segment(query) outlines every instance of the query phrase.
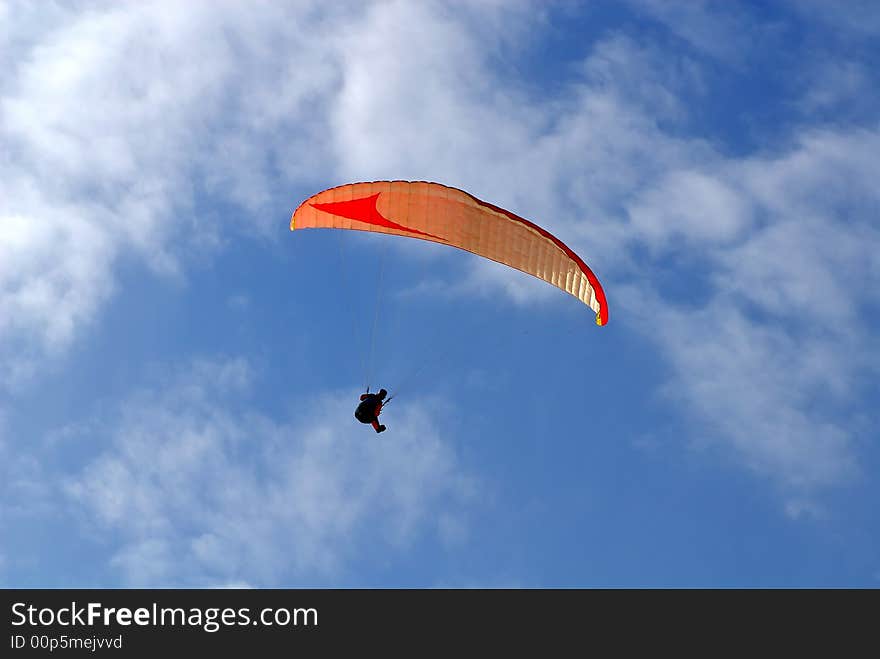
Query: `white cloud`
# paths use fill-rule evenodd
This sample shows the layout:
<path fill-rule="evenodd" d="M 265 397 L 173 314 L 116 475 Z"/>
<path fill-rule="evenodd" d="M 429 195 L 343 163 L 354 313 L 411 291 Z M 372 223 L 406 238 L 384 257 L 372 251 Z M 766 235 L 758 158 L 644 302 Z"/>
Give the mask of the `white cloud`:
<path fill-rule="evenodd" d="M 354 171 L 412 169 L 424 172 L 456 160 L 477 194 L 545 223 L 596 264 L 620 311 L 614 322 L 634 323 L 655 341 L 675 371 L 669 389 L 688 418 L 702 421 L 696 434 L 780 487 L 801 512 L 814 509 L 808 498 L 824 487 L 845 483 L 859 472 L 854 431 L 838 407 L 858 405 L 860 377 L 878 365 L 857 356 L 871 353 L 863 307 L 878 291 L 877 233 L 871 225 L 876 204 L 877 132 L 870 130 L 803 130 L 784 152 L 729 159 L 703 142 L 665 131 L 656 121 L 656 107 L 669 109 L 675 119 L 677 89 L 698 77 L 685 65 L 671 71 L 662 64 L 664 55 L 616 36 L 597 44 L 584 66 L 586 77 L 550 104 L 519 97 L 520 107 L 511 112 L 493 96 L 471 94 L 473 83 L 452 86 L 429 67 L 398 70 L 396 79 L 375 81 L 375 96 L 345 105 L 345 117 L 372 127 L 358 136 Z M 448 118 L 435 133 L 413 136 L 435 122 L 390 100 L 427 78 L 434 100 Z M 490 268 L 473 268 L 474 278 L 457 285 L 460 291 L 504 290 L 509 281 Z M 684 292 L 695 285 L 706 290 L 706 299 L 674 297 L 653 281 L 660 273 Z M 478 56 L 466 74 L 491 86 L 491 77 Z M 537 289 L 519 288 L 505 291 L 514 299 L 534 301 Z M 382 57 L 400 60 L 410 52 L 385 42 Z M 628 300 L 621 292 L 627 281 L 642 291 Z M 466 127 L 466 137 L 445 133 L 445 126 Z M 355 138 L 342 133 L 341 151 Z M 647 247 L 653 258 L 635 256 Z M 638 85 L 646 77 L 664 82 Z M 676 270 L 683 259 L 690 268 Z M 350 57 L 362 59 L 357 47 Z"/>
<path fill-rule="evenodd" d="M 755 48 L 755 42 L 761 39 L 767 29 L 764 25 L 751 19 L 742 6 L 732 3 L 720 3 L 703 0 L 628 0 L 634 8 L 665 25 L 671 32 L 697 49 L 730 64 L 741 64 Z"/>
<path fill-rule="evenodd" d="M 869 38 L 880 32 L 880 9 L 873 0 L 850 0 L 845 7 L 835 6 L 821 0 L 788 0 L 788 3 L 794 11 L 801 13 L 808 20 L 820 20 L 826 22 L 837 30 L 841 30 L 846 39 L 858 36 Z"/>
<path fill-rule="evenodd" d="M 293 422 L 280 424 L 260 415 L 234 412 L 222 390 L 236 398 L 247 394 L 246 364 L 235 362 L 224 364 L 203 363 L 173 386 L 139 395 L 125 404 L 119 420 L 107 419 L 111 443 L 64 486 L 81 519 L 120 538 L 111 563 L 128 585 L 196 585 L 245 582 L 252 584 L 299 583 L 315 579 L 345 582 L 350 562 L 374 551 L 393 552 L 411 546 L 419 537 L 434 535 L 444 542 L 461 542 L 466 536 L 465 507 L 473 498 L 475 482 L 463 474 L 453 448 L 436 433 L 430 408 L 418 403 L 387 412 L 389 430 L 381 436 L 352 419 L 354 393 L 296 402 Z"/>
<path fill-rule="evenodd" d="M 698 171 L 675 171 L 661 178 L 656 185 L 639 194 L 629 208 L 629 214 L 633 229 L 640 240 L 656 249 L 671 240 L 677 239 L 690 247 L 711 244 L 728 244 L 740 237 L 752 222 L 752 209 L 743 195 L 722 178 Z"/>
<path fill-rule="evenodd" d="M 838 112 L 845 112 L 853 105 L 858 106 L 867 102 L 874 102 L 873 97 L 862 92 L 871 86 L 869 73 L 865 65 L 856 61 L 832 59 L 823 59 L 813 70 L 809 70 L 804 81 L 806 89 L 802 103 L 804 112 L 809 114 L 817 110 L 832 109 Z"/>
<path fill-rule="evenodd" d="M 340 161 L 341 180 L 401 178 L 436 180 L 456 186 L 542 224 L 580 252 L 589 262 L 601 254 L 614 252 L 622 261 L 628 258 L 620 249 L 629 231 L 618 223 L 621 201 L 666 172 L 689 163 L 696 166 L 712 152 L 700 141 L 687 142 L 667 135 L 659 126 L 660 119 L 675 123 L 685 114 L 675 91 L 698 80 L 695 68 L 686 62 L 668 63 L 660 51 L 616 34 L 597 43 L 574 80 L 554 98 L 531 97 L 524 86 L 500 83 L 490 64 L 490 53 L 482 45 L 483 33 L 470 23 L 453 21 L 431 4 L 386 3 L 375 7 L 345 53 L 343 82 L 334 118 L 334 148 Z M 470 279 L 459 285 L 480 294 L 500 284 L 515 302 L 536 298 L 541 288 L 498 276 L 497 268 L 473 260 Z M 400 23 L 423 25 L 428 32 L 400 33 Z"/>
<path fill-rule="evenodd" d="M 459 15 L 439 4 L 383 3 L 357 11 L 319 9 L 307 4 L 288 11 L 271 7 L 252 13 L 235 4 L 193 3 L 170 15 L 154 4 L 98 6 L 87 12 L 45 16 L 16 8 L 19 52 L 2 88 L 3 140 L 10 148 L 0 167 L 3 188 L 0 216 L 12 228 L 26 223 L 32 253 L 56 255 L 69 245 L 74 249 L 52 264 L 33 257 L 0 278 L 0 317 L 15 318 L 0 327 L 0 342 L 17 346 L 0 356 L 24 374 L 38 368 L 41 352 L 68 346 L 114 291 L 116 264 L 134 255 L 158 272 L 183 274 L 187 249 L 215 249 L 236 218 L 206 217 L 195 203 L 198 194 L 243 207 L 247 220 L 267 228 L 283 217 L 269 187 L 300 180 L 325 180 L 334 163 L 341 179 L 409 176 L 458 184 L 576 238 L 580 224 L 571 221 L 570 203 L 603 230 L 590 230 L 587 257 L 620 239 L 620 230 L 603 220 L 622 192 L 641 182 L 646 167 L 676 158 L 676 140 L 666 140 L 651 119 L 607 81 L 609 75 L 652 109 L 675 106 L 675 98 L 662 83 L 644 84 L 638 73 L 648 66 L 665 82 L 679 74 L 665 70 L 661 54 L 616 37 L 600 44 L 584 73 L 601 91 L 577 86 L 558 99 L 536 103 L 518 86 L 499 87 L 488 63 L 494 48 L 511 47 L 512 35 L 528 35 L 530 10 L 485 4 Z M 12 263 L 17 246 L 8 229 L 0 235 L 0 262 Z M 656 151 L 653 159 L 643 158 L 646 148 Z"/>
<path fill-rule="evenodd" d="M 873 218 L 880 198 L 873 174 L 880 165 L 880 132 L 859 130 L 809 133 L 790 152 L 779 157 L 749 160 L 742 162 L 739 173 L 762 218 L 762 227 L 740 246 L 720 258 L 732 275 L 725 286 L 740 295 L 748 296 L 770 313 L 809 318 L 811 326 L 824 328 L 834 337 L 844 336 L 862 327 L 860 315 L 866 302 L 877 299 L 880 280 L 880 236 Z"/>
<path fill-rule="evenodd" d="M 406 177 L 412 179 L 437 180 L 453 185 L 473 182 L 488 161 L 516 150 L 522 131 L 515 118 L 519 112 L 515 92 L 487 84 L 486 56 L 480 32 L 433 3 L 388 2 L 374 5 L 363 24 L 351 26 L 343 53 L 343 81 L 333 115 L 333 140 L 343 180 L 368 180 Z M 482 154 L 475 162 L 464 156 L 481 150 Z"/>
<path fill-rule="evenodd" d="M 283 224 L 284 210 L 279 210 L 267 181 L 285 182 L 318 176 L 328 162 L 320 110 L 337 77 L 333 58 L 327 58 L 321 30 L 336 28 L 331 11 L 346 11 L 342 4 L 324 12 L 307 3 L 288 10 L 266 6 L 257 13 L 236 3 L 193 2 L 170 13 L 160 4 L 98 5 L 67 13 L 45 4 L 39 11 L 25 3 L 4 6 L 16 31 L 1 42 L 5 66 L 0 101 L 0 286 L 0 368 L 21 378 L 41 366 L 41 357 L 65 348 L 92 319 L 115 288 L 117 262 L 134 256 L 159 273 L 182 274 L 181 257 L 189 250 L 215 249 L 236 222 L 234 213 L 224 220 L 204 214 L 200 194 L 240 207 L 259 232 Z"/>
<path fill-rule="evenodd" d="M 30 331 L 37 331 L 45 345 L 55 349 L 66 347 L 76 326 L 91 315 L 100 301 L 109 293 L 109 284 L 102 278 L 111 256 L 107 237 L 74 213 L 47 215 L 42 221 L 16 215 L 5 217 L 0 225 L 0 240 L 4 247 L 4 257 L 0 264 L 0 304 L 4 311 L 0 319 L 0 334 Z"/>
<path fill-rule="evenodd" d="M 16 35 L 3 37 L 0 125 L 0 362 L 16 381 L 36 366 L 40 353 L 64 350 L 114 292 L 116 263 L 135 256 L 159 272 L 183 271 L 187 249 L 216 247 L 235 222 L 254 222 L 259 230 L 287 220 L 277 209 L 279 188 L 290 195 L 293 182 L 409 177 L 444 181 L 543 223 L 595 265 L 612 299 L 612 323 L 635 322 L 650 335 L 673 368 L 672 388 L 685 412 L 701 419 L 709 439 L 784 487 L 802 490 L 839 482 L 855 470 L 856 457 L 848 424 L 816 401 L 826 385 L 841 405 L 856 392 L 858 376 L 877 364 L 853 356 L 866 353 L 863 306 L 877 295 L 876 175 L 880 145 L 876 129 L 800 130 L 785 151 L 729 160 L 703 141 L 682 136 L 689 109 L 684 90 L 703 84 L 698 64 L 625 36 L 611 35 L 592 45 L 576 78 L 554 96 L 538 98 L 512 78 L 499 79 L 491 61 L 508 26 L 525 35 L 530 10 L 487 4 L 459 15 L 433 3 L 387 2 L 320 9 L 319 3 L 252 11 L 234 3 L 191 3 L 170 15 L 160 4 L 96 6 L 71 16 L 52 6 L 44 21 L 25 5 L 12 5 Z M 133 510 L 143 514 L 145 529 L 127 521 L 132 540 L 119 553 L 119 566 L 136 565 L 135 556 L 181 552 L 207 567 L 222 546 L 242 561 L 255 551 L 232 542 L 233 528 L 203 529 L 184 547 L 153 542 L 176 512 L 148 499 L 113 497 L 112 483 L 134 478 L 140 493 L 173 491 L 172 475 L 216 458 L 206 447 L 232 451 L 248 429 L 271 444 L 283 430 L 208 411 L 143 418 L 130 409 L 115 451 L 95 461 L 97 490 L 82 481 L 77 492 L 107 524 L 120 524 Z M 701 5 L 638 3 L 697 47 L 736 65 L 753 32 L 739 29 L 750 20 L 732 10 L 711 17 Z M 665 296 L 653 283 L 660 272 L 686 289 L 693 272 L 676 272 L 670 255 L 699 257 L 708 299 L 696 301 Z M 273 500 L 276 522 L 308 529 L 309 516 L 283 518 L 277 501 L 298 492 L 263 491 L 225 459 L 211 465 L 235 481 L 246 497 Z M 332 451 L 338 428 L 321 426 L 301 438 L 302 459 L 288 464 L 293 470 Z M 145 431 L 164 437 L 154 458 L 172 466 L 143 483 L 132 462 L 149 454 Z M 308 482 L 345 519 L 363 519 L 334 499 L 352 476 L 345 470 L 338 481 Z M 204 217 L 194 201 L 201 194 L 242 209 L 245 219 Z M 342 558 L 304 542 L 299 548 L 302 564 L 329 569 Z M 506 285 L 492 268 L 474 268 L 472 292 Z M 269 537 L 269 530 L 240 513 L 235 531 Z M 430 439 L 429 416 L 415 416 L 406 423 Z M 527 285 L 506 291 L 515 299 L 534 295 Z M 261 562 L 277 571 L 280 559 L 270 552 Z M 204 509 L 218 504 L 190 492 Z M 845 94 L 865 79 L 850 75 Z M 621 293 L 628 284 L 638 289 L 629 299 Z M 169 428 L 183 428 L 180 443 Z"/>
<path fill-rule="evenodd" d="M 852 441 L 844 427 L 826 417 L 826 405 L 816 403 L 823 393 L 823 369 L 812 362 L 818 358 L 819 365 L 829 366 L 823 341 L 793 340 L 784 327 L 756 323 L 727 299 L 719 299 L 703 309 L 686 311 L 657 302 L 644 304 L 649 309 L 652 334 L 665 351 L 676 372 L 666 392 L 670 399 L 684 404 L 684 409 L 700 423 L 693 428 L 693 441 L 730 451 L 746 465 L 789 491 L 812 493 L 816 487 L 838 484 L 857 474 Z"/>
<path fill-rule="evenodd" d="M 868 210 L 874 202 L 875 133 L 806 132 L 787 153 L 728 159 L 703 142 L 669 132 L 657 122 L 657 107 L 674 122 L 684 108 L 675 100 L 683 86 L 700 77 L 685 63 L 670 69 L 662 54 L 616 35 L 596 45 L 583 67 L 584 77 L 551 103 L 530 99 L 515 89 L 504 99 L 474 90 L 493 87 L 491 75 L 465 27 L 442 23 L 440 33 L 469 64 L 459 80 L 448 57 L 436 65 L 429 39 L 423 52 L 407 41 L 367 40 L 351 49 L 339 112 L 351 130 L 339 130 L 338 152 L 350 154 L 348 173 L 383 171 L 449 172 L 475 182 L 467 189 L 545 223 L 571 242 L 603 273 L 619 312 L 615 321 L 644 328 L 674 369 L 668 390 L 689 419 L 700 421 L 693 434 L 779 487 L 801 512 L 811 510 L 810 497 L 823 487 L 843 483 L 859 473 L 852 431 L 834 410 L 851 396 L 863 364 L 834 356 L 842 343 L 856 354 L 866 346 L 864 333 L 857 332 L 859 307 L 867 294 L 852 282 L 877 272 Z M 694 276 L 694 262 L 708 296 L 704 300 L 672 297 L 653 278 L 662 271 L 665 280 Z M 381 28 L 366 31 L 378 35 L 402 15 L 426 9 L 386 5 L 369 16 Z M 476 269 L 471 291 L 503 288 L 492 269 Z M 394 62 L 378 80 L 364 62 Z M 791 327 L 813 312 L 812 332 Z M 692 260 L 690 269 L 676 271 L 676 259 Z M 639 290 L 632 297 L 622 294 L 626 281 Z M 827 388 L 836 401 L 816 404 Z M 406 93 L 415 99 L 405 105 L 397 101 Z M 513 97 L 519 101 L 515 110 L 503 101 Z M 634 256 L 648 247 L 650 260 Z M 680 280 L 676 286 L 686 291 L 692 284 Z"/>
<path fill-rule="evenodd" d="M 858 305 L 872 294 L 872 290 L 860 291 L 860 281 L 877 282 L 877 274 L 869 272 L 873 249 L 880 247 L 876 233 L 856 227 L 841 227 L 835 222 L 818 218 L 786 216 L 758 231 L 745 242 L 719 256 L 720 266 L 715 276 L 720 287 L 730 294 L 744 298 L 760 306 L 764 313 L 794 321 L 807 321 L 814 327 L 822 327 L 833 333 L 846 333 L 857 321 Z"/>
<path fill-rule="evenodd" d="M 23 441 L 21 437 L 14 436 L 7 427 L 5 415 L 0 409 L 0 504 L 0 529 L 7 525 L 12 528 L 19 519 L 38 514 L 51 507 L 52 487 L 44 476 L 44 465 L 38 450 L 31 451 L 28 445 L 22 447 Z"/>
<path fill-rule="evenodd" d="M 675 297 L 661 289 L 655 295 L 633 289 L 620 299 L 668 358 L 675 371 L 667 392 L 697 424 L 693 437 L 738 456 L 738 460 L 782 488 L 790 515 L 819 514 L 820 508 L 813 498 L 822 487 L 844 484 L 859 476 L 857 428 L 848 419 L 859 411 L 863 376 L 880 368 L 880 363 L 873 350 L 867 305 L 876 300 L 880 282 L 880 234 L 872 224 L 872 213 L 880 198 L 870 173 L 880 167 L 877 133 L 858 131 L 806 135 L 793 150 L 780 156 L 728 161 L 722 169 L 737 195 L 729 199 L 691 195 L 689 208 L 679 214 L 679 222 L 690 217 L 712 218 L 721 199 L 722 213 L 748 208 L 755 227 L 730 244 L 718 244 L 717 236 L 687 230 L 708 265 L 708 298 L 701 303 Z M 656 222 L 668 232 L 679 231 L 676 221 Z M 669 247 L 657 257 L 659 261 L 677 253 Z"/>

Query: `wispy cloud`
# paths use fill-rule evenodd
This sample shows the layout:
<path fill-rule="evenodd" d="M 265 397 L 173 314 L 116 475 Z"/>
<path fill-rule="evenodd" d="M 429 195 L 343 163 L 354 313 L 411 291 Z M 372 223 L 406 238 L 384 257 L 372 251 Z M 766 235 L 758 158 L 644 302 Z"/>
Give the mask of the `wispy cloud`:
<path fill-rule="evenodd" d="M 702 420 L 694 439 L 730 448 L 746 465 L 770 478 L 791 498 L 787 509 L 798 516 L 817 509 L 809 498 L 821 487 L 845 483 L 858 475 L 857 429 L 851 418 L 859 412 L 864 376 L 878 370 L 868 308 L 875 303 L 880 282 L 877 257 L 880 237 L 870 218 L 880 198 L 870 178 L 877 167 L 877 133 L 860 131 L 806 135 L 796 149 L 777 157 L 728 162 L 725 176 L 737 195 L 730 200 L 693 195 L 685 217 L 704 217 L 712 235 L 690 230 L 686 235 L 701 247 L 710 293 L 702 303 L 680 298 L 659 288 L 655 297 L 635 293 L 623 299 L 670 360 L 676 373 L 668 391 L 692 417 Z M 720 202 L 727 212 L 742 207 L 750 230 L 731 242 L 718 244 L 729 223 L 710 224 Z M 657 223 L 670 238 L 677 231 L 676 222 Z M 671 249 L 660 252 L 660 258 L 676 253 Z"/>
<path fill-rule="evenodd" d="M 0 99 L 0 140 L 4 145 L 0 162 L 0 359 L 5 380 L 20 380 L 40 367 L 42 357 L 64 349 L 87 326 L 114 290 L 118 262 L 134 258 L 158 273 L 182 274 L 181 257 L 188 251 L 216 248 L 225 233 L 236 228 L 234 215 L 223 225 L 196 200 L 207 196 L 250 212 L 247 222 L 259 231 L 283 222 L 284 211 L 268 210 L 274 184 L 315 177 L 327 164 L 320 111 L 336 79 L 334 61 L 323 56 L 325 46 L 320 36 L 327 14 L 305 3 L 292 10 L 268 8 L 255 13 L 235 3 L 190 3 L 171 12 L 156 4 L 122 4 L 69 12 L 19 3 L 5 9 L 17 30 L 2 43 L 5 66 Z M 308 161 L 289 157 L 290 150 L 310 144 Z"/>
<path fill-rule="evenodd" d="M 244 362 L 204 363 L 169 386 L 141 393 L 123 404 L 117 416 L 103 420 L 106 446 L 78 473 L 68 478 L 64 488 L 78 518 L 95 530 L 105 529 L 116 539 L 111 565 L 123 584 L 203 585 L 242 582 L 253 584 L 301 583 L 316 580 L 347 583 L 351 561 L 375 551 L 392 552 L 403 549 L 427 534 L 442 542 L 460 542 L 467 532 L 466 507 L 473 503 L 475 483 L 460 467 L 454 448 L 437 434 L 430 409 L 423 404 L 410 404 L 393 418 L 393 434 L 378 435 L 352 420 L 352 393 L 293 402 L 293 420 L 280 422 L 258 414 L 236 411 L 231 399 L 246 395 L 250 374 Z"/>
<path fill-rule="evenodd" d="M 855 36 L 868 38 L 880 32 L 880 8 L 871 0 L 854 0 L 846 5 L 846 11 L 842 11 L 820 0 L 787 0 L 787 4 L 795 11 L 799 12 L 808 20 L 820 20 L 840 30 L 844 38 Z"/>
<path fill-rule="evenodd" d="M 810 123 L 810 107 L 830 108 L 854 91 L 870 92 L 866 70 L 841 59 L 830 70 L 849 72 L 843 85 L 791 100 L 801 108 L 783 140 L 761 152 L 733 159 L 686 131 L 694 89 L 709 84 L 698 55 L 673 52 L 649 35 L 603 34 L 596 43 L 583 44 L 583 64 L 550 96 L 533 91 L 496 67 L 503 29 L 524 30 L 531 10 L 488 3 L 458 15 L 435 3 L 386 2 L 368 6 L 312 3 L 253 12 L 234 3 L 191 3 L 171 14 L 156 5 L 116 5 L 67 14 L 53 6 L 45 18 L 14 4 L 16 35 L 1 37 L 6 76 L 0 82 L 0 352 L 5 384 L 22 381 L 40 367 L 41 358 L 61 352 L 93 321 L 115 289 L 118 264 L 135 258 L 159 273 L 186 273 L 187 250 L 213 250 L 242 222 L 262 230 L 284 220 L 293 186 L 353 179 L 425 178 L 456 185 L 546 225 L 597 267 L 614 305 L 613 322 L 642 328 L 673 372 L 669 387 L 678 410 L 703 424 L 695 433 L 805 502 L 816 488 L 840 482 L 859 470 L 852 429 L 840 408 L 858 406 L 859 380 L 877 368 L 873 339 L 865 328 L 865 308 L 877 297 L 877 128 Z M 301 494 L 278 486 L 283 457 L 292 471 L 328 458 L 345 435 L 338 427 L 315 422 L 313 430 L 245 419 L 187 397 L 194 409 L 175 406 L 154 391 L 144 403 L 165 411 L 152 416 L 126 406 L 114 447 L 91 464 L 95 478 L 78 478 L 70 492 L 105 523 L 125 529 L 129 540 L 117 551 L 120 569 L 148 555 L 161 572 L 130 576 L 133 581 L 180 576 L 168 558 L 181 553 L 205 570 L 219 550 L 280 571 L 278 554 L 257 552 L 230 539 L 239 534 L 275 539 L 268 526 L 309 531 L 309 510 L 284 511 L 281 501 Z M 743 68 L 755 18 L 734 8 L 709 14 L 701 4 L 634 3 L 720 65 Z M 275 490 L 256 482 L 229 457 L 251 432 L 269 447 L 295 431 L 299 453 L 263 461 Z M 357 487 L 372 502 L 381 486 L 356 479 L 344 460 L 329 483 L 302 477 L 352 529 L 366 518 L 338 502 L 338 492 Z M 166 530 L 186 507 L 175 486 L 209 519 L 222 503 L 233 507 L 235 530 L 221 520 L 181 539 Z M 208 483 L 195 490 L 186 478 L 199 476 L 207 464 L 249 500 L 273 511 L 262 524 Z M 321 527 L 299 546 L 301 565 L 330 570 L 345 557 L 324 549 L 337 530 Z M 491 268 L 475 268 L 467 291 L 505 290 L 514 300 L 534 295 L 528 286 L 510 286 Z M 241 217 L 205 217 L 196 201 L 201 195 L 242 210 Z M 416 413 L 403 424 L 432 442 L 431 416 Z M 373 475 L 387 476 L 389 466 L 357 444 Z M 114 482 L 136 482 L 140 498 L 114 497 Z M 141 477 L 134 464 L 148 456 L 168 464 Z M 315 403 L 328 418 L 341 413 L 342 401 Z M 440 461 L 444 444 L 430 445 Z"/>
<path fill-rule="evenodd" d="M 418 54 L 373 84 L 370 96 L 343 95 L 345 116 L 354 126 L 370 124 L 371 131 L 339 132 L 340 152 L 352 145 L 351 173 L 378 170 L 452 171 L 473 181 L 478 193 L 546 224 L 571 241 L 603 275 L 619 310 L 614 321 L 642 328 L 674 370 L 667 390 L 686 417 L 702 421 L 693 434 L 781 488 L 799 514 L 815 509 L 806 502 L 823 487 L 846 482 L 859 472 L 854 429 L 839 407 L 858 406 L 860 379 L 878 365 L 857 355 L 871 354 L 871 333 L 863 331 L 866 304 L 876 299 L 878 238 L 873 219 L 879 196 L 872 176 L 879 168 L 876 130 L 803 128 L 777 152 L 730 158 L 702 140 L 687 137 L 689 84 L 702 81 L 697 63 L 684 57 L 671 67 L 665 52 L 615 34 L 595 44 L 585 59 L 582 76 L 550 103 L 510 90 L 517 104 L 473 91 L 480 87 L 495 88 L 485 58 L 464 26 L 443 26 L 444 37 L 461 44 L 463 80 L 419 63 Z M 683 35 L 726 34 L 752 19 L 733 10 L 721 20 L 697 8 L 678 7 L 687 20 L 679 21 L 655 4 L 654 14 L 687 30 Z M 412 106 L 394 103 L 404 89 L 425 89 L 445 119 L 435 122 Z M 400 62 L 409 52 L 405 44 L 377 42 L 369 46 L 371 57 Z M 460 290 L 506 289 L 492 269 L 474 269 L 474 286 L 459 285 Z M 347 69 L 352 85 L 367 72 L 364 64 Z M 730 53 L 712 52 L 738 66 L 747 64 Z M 387 20 L 388 5 L 372 15 L 373 21 Z M 517 300 L 530 291 L 519 288 L 508 292 Z M 356 46 L 350 58 L 370 61 Z M 426 134 L 418 131 L 436 123 L 437 130 Z"/>
<path fill-rule="evenodd" d="M 661 23 L 674 34 L 698 50 L 733 65 L 742 64 L 754 49 L 755 42 L 763 37 L 768 28 L 752 18 L 744 6 L 713 2 L 709 0 L 628 0 L 633 8 Z"/>

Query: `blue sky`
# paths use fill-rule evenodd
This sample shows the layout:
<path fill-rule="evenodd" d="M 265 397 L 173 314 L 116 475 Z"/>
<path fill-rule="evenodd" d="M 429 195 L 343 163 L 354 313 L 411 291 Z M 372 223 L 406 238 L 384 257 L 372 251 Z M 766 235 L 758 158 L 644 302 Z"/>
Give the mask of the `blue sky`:
<path fill-rule="evenodd" d="M 185 3 L 0 3 L 0 479 L 0 585 L 23 587 L 545 587 L 876 587 L 880 584 L 878 446 L 880 275 L 880 79 L 880 11 L 873 2 L 786 1 L 751 3 L 630 1 L 445 3 L 415 2 Z M 421 241 L 288 229 L 289 214 L 308 195 L 348 181 L 426 179 L 461 188 L 551 229 L 586 259 L 606 287 L 611 322 L 598 329 L 591 312 L 571 297 L 509 268 Z M 351 416 L 366 383 L 400 393 L 382 416 L 389 431 L 379 436 Z"/>

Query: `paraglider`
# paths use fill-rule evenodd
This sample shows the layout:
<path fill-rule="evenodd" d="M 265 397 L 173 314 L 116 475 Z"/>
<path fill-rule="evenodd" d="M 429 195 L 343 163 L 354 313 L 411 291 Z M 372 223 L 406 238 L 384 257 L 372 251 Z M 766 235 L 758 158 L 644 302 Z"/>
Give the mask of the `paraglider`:
<path fill-rule="evenodd" d="M 418 239 L 448 245 L 503 264 L 536 277 L 572 295 L 594 312 L 596 324 L 602 326 L 608 322 L 608 307 L 604 291 L 595 274 L 573 250 L 546 229 L 509 211 L 479 199 L 462 190 L 431 182 L 378 181 L 347 184 L 325 190 L 303 201 L 291 216 L 290 229 L 322 228 L 364 231 Z M 386 429 L 377 421 L 386 393 L 384 389 L 377 394 L 369 394 L 369 386 L 355 415 L 360 422 L 371 424 L 378 434 Z"/>
<path fill-rule="evenodd" d="M 534 276 L 571 294 L 594 311 L 598 326 L 608 322 L 608 308 L 604 292 L 595 274 L 578 255 L 560 240 L 542 227 L 490 203 L 482 201 L 462 190 L 431 182 L 380 181 L 348 184 L 326 190 L 307 199 L 291 214 L 290 229 L 319 228 L 356 230 L 414 238 L 449 245 L 501 263 Z"/>
<path fill-rule="evenodd" d="M 354 415 L 357 420 L 365 424 L 371 424 L 377 434 L 386 430 L 386 426 L 379 423 L 378 418 L 383 406 L 383 402 L 387 395 L 387 391 L 383 388 L 377 393 L 370 393 L 368 391 L 360 396 L 360 402 L 355 411 Z"/>

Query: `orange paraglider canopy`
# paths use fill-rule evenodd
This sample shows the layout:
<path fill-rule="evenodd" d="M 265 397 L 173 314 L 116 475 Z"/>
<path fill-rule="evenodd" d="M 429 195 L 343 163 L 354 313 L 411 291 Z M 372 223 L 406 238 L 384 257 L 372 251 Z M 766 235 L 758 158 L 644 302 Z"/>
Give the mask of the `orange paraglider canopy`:
<path fill-rule="evenodd" d="M 604 292 L 596 276 L 580 257 L 559 239 L 541 227 L 504 209 L 478 199 L 464 191 L 432 182 L 380 181 L 348 184 L 323 191 L 304 201 L 291 216 L 290 230 L 309 228 L 349 229 L 415 238 L 450 245 L 528 273 L 569 293 L 591 308 L 596 314 L 596 324 L 607 324 L 608 310 Z"/>

